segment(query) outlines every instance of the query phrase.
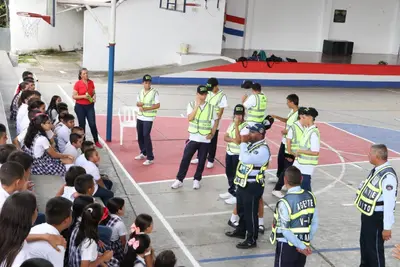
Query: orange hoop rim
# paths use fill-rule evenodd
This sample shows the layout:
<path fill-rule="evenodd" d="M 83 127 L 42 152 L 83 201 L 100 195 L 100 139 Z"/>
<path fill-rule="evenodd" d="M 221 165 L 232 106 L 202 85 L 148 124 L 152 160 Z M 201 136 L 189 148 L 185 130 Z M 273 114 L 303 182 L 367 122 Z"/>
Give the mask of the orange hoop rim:
<path fill-rule="evenodd" d="M 40 18 L 42 19 L 49 24 L 51 24 L 51 20 L 50 16 L 46 15 L 36 14 L 38 13 L 26 12 L 18 12 L 16 13 L 18 16 L 27 17 Z"/>

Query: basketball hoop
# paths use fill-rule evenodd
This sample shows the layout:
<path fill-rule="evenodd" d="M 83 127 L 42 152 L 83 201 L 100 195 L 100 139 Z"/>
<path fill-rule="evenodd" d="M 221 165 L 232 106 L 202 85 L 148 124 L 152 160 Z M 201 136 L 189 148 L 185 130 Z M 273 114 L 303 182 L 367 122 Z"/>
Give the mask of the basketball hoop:
<path fill-rule="evenodd" d="M 17 14 L 20 18 L 23 28 L 25 37 L 29 38 L 32 37 L 37 37 L 38 31 L 38 25 L 40 21 L 40 19 L 42 19 L 49 24 L 51 24 L 50 20 L 50 16 L 27 12 L 17 12 Z"/>

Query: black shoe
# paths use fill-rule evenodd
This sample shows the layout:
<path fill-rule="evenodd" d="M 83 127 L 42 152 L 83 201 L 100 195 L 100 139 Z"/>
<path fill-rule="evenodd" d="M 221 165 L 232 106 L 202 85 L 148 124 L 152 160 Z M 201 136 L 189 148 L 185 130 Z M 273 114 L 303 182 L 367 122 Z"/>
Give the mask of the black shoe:
<path fill-rule="evenodd" d="M 230 220 L 228 220 L 228 225 L 234 228 L 238 227 Z"/>
<path fill-rule="evenodd" d="M 243 239 L 245 239 L 246 236 L 245 233 L 242 233 L 237 230 L 233 230 L 235 231 L 229 231 L 224 234 L 229 237 L 233 237 Z"/>
<path fill-rule="evenodd" d="M 236 247 L 239 249 L 248 249 L 252 248 L 257 247 L 257 243 L 255 242 L 251 242 L 246 240 L 242 242 L 237 244 Z"/>
<path fill-rule="evenodd" d="M 264 225 L 259 225 L 259 227 L 258 231 L 260 234 L 264 234 L 265 230 L 265 229 Z"/>

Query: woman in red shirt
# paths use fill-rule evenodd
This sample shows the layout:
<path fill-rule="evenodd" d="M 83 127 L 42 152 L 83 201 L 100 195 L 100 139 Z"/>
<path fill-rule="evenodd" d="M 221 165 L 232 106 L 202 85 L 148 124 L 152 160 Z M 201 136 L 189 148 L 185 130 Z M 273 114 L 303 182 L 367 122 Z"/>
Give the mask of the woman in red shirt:
<path fill-rule="evenodd" d="M 96 101 L 95 87 L 93 81 L 88 78 L 88 71 L 86 68 L 82 68 L 79 72 L 78 80 L 75 84 L 73 92 L 73 99 L 76 101 L 74 110 L 78 118 L 79 126 L 85 129 L 87 119 L 90 128 L 95 144 L 98 148 L 102 148 L 102 146 L 99 142 L 98 137 L 98 133 L 96 125 L 96 118 L 94 104 Z"/>

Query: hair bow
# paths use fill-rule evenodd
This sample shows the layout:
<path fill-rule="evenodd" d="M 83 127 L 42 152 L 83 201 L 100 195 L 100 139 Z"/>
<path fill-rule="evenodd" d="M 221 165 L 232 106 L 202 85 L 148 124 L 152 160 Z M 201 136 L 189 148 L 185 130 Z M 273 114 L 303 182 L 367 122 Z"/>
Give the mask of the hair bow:
<path fill-rule="evenodd" d="M 134 238 L 133 238 L 128 241 L 128 245 L 132 247 L 132 248 L 136 250 L 139 246 L 140 245 L 139 240 L 137 240 Z"/>
<path fill-rule="evenodd" d="M 131 226 L 131 233 L 136 233 L 134 234 L 139 235 L 141 231 L 140 228 L 135 225 L 135 224 L 134 222 Z"/>
<path fill-rule="evenodd" d="M 93 212 L 93 209 L 91 208 L 86 209 L 91 213 Z"/>

